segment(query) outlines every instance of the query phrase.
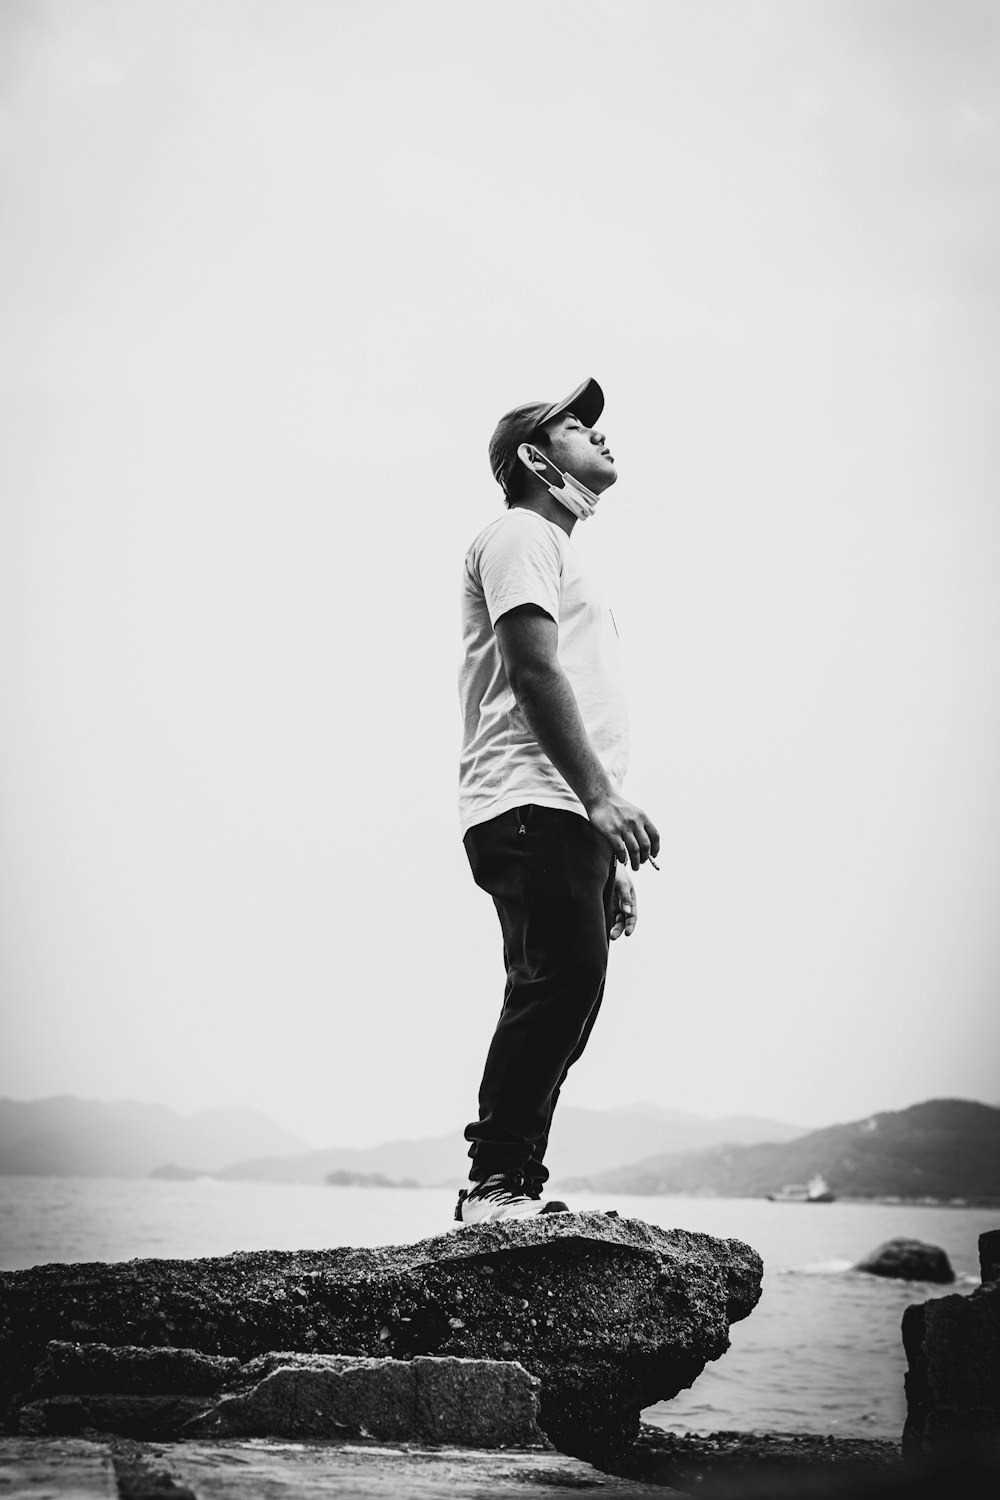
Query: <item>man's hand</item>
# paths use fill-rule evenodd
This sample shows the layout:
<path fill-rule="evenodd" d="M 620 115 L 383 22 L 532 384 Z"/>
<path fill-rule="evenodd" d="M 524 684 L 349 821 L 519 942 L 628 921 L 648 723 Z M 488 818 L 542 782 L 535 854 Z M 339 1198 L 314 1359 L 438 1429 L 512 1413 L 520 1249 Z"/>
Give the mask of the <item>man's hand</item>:
<path fill-rule="evenodd" d="M 637 920 L 637 910 L 635 892 L 632 880 L 626 868 L 616 866 L 612 910 L 613 921 L 609 936 L 612 941 L 623 935 L 630 936 L 635 928 Z"/>
<path fill-rule="evenodd" d="M 655 859 L 659 851 L 660 841 L 659 833 L 652 821 L 642 809 L 616 793 L 610 792 L 595 800 L 587 809 L 589 820 L 609 842 L 617 860 L 622 864 L 629 863 L 634 870 L 638 870 L 641 863 L 650 858 Z"/>

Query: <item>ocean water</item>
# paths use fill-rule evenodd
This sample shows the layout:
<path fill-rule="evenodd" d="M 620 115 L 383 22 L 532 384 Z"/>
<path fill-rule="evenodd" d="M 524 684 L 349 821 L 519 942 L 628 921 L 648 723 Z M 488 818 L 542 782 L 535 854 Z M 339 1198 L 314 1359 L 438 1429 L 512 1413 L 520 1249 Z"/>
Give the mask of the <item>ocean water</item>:
<path fill-rule="evenodd" d="M 978 1282 L 978 1234 L 1000 1226 L 1000 1212 L 980 1209 L 846 1203 L 822 1205 L 776 1204 L 756 1199 L 699 1199 L 573 1194 L 573 1208 L 610 1208 L 667 1228 L 676 1227 L 743 1239 L 760 1252 L 765 1266 L 763 1298 L 751 1316 L 731 1329 L 731 1350 L 674 1400 L 650 1408 L 645 1418 L 673 1431 L 788 1431 L 899 1439 L 905 1415 L 900 1319 L 907 1304 L 933 1296 L 968 1293 Z M 0 1269 L 13 1269 L 50 1262 L 205 1256 L 249 1249 L 296 1249 L 405 1243 L 449 1229 L 455 1194 L 449 1190 L 366 1189 L 203 1180 L 187 1183 L 114 1179 L 0 1178 Z M 959 1278 L 954 1288 L 888 1281 L 853 1272 L 850 1267 L 883 1240 L 902 1234 L 944 1247 Z"/>

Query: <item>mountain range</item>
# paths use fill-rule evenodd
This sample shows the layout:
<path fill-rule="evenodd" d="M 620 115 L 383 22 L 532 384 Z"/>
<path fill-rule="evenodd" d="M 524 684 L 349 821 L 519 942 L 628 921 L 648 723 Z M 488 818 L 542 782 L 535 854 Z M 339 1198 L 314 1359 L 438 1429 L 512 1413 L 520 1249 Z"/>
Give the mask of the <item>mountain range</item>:
<path fill-rule="evenodd" d="M 547 1162 L 554 1178 L 597 1172 L 627 1163 L 651 1152 L 698 1150 L 725 1142 L 786 1141 L 802 1133 L 801 1127 L 748 1115 L 709 1119 L 647 1104 L 640 1104 L 602 1111 L 561 1104 L 554 1123 Z M 423 1185 L 457 1185 L 466 1179 L 468 1145 L 459 1129 L 445 1135 L 416 1140 L 396 1140 L 365 1148 L 335 1147 L 280 1159 L 249 1159 L 231 1165 L 218 1174 L 223 1178 L 305 1182 L 323 1182 L 331 1171 L 381 1174 L 394 1179 L 411 1178 Z"/>
<path fill-rule="evenodd" d="M 606 1192 L 637 1194 L 708 1194 L 731 1197 L 768 1195 L 791 1183 L 803 1183 L 817 1173 L 837 1197 L 949 1201 L 958 1200 L 984 1206 L 1000 1205 L 1000 1108 L 968 1100 L 945 1099 L 932 1101 L 803 1134 L 785 1143 L 723 1144 L 699 1151 L 650 1155 L 629 1166 L 593 1174 L 561 1186 L 567 1189 L 584 1187 Z"/>
<path fill-rule="evenodd" d="M 145 1177 L 156 1167 L 167 1162 L 191 1163 L 208 1174 L 251 1152 L 262 1158 L 300 1152 L 307 1143 L 254 1109 L 241 1107 L 207 1110 L 185 1117 L 165 1105 L 127 1101 L 111 1103 L 61 1096 L 28 1102 L 0 1099 L 0 1175 Z"/>
<path fill-rule="evenodd" d="M 556 1116 L 549 1159 L 555 1188 L 561 1193 L 586 1187 L 602 1193 L 761 1196 L 821 1174 L 837 1198 L 964 1200 L 972 1204 L 1000 1205 L 1000 1106 L 943 1098 L 813 1131 L 752 1115 L 710 1119 L 645 1103 L 601 1111 L 563 1104 Z M 316 1150 L 257 1111 L 244 1108 L 211 1110 L 184 1117 L 166 1106 L 131 1102 L 105 1103 L 62 1097 L 26 1103 L 0 1099 L 0 1175 L 217 1177 L 221 1179 L 300 1183 L 385 1181 L 454 1186 L 466 1177 L 467 1148 L 460 1129 L 419 1140 L 397 1140 L 367 1147 L 332 1147 Z"/>
<path fill-rule="evenodd" d="M 106 1103 L 63 1097 L 25 1103 L 0 1099 L 0 1175 L 145 1176 L 160 1168 L 158 1175 L 215 1175 L 226 1179 L 324 1183 L 330 1171 L 415 1180 L 422 1185 L 462 1182 L 467 1171 L 467 1145 L 460 1130 L 419 1140 L 398 1140 L 368 1147 L 331 1147 L 317 1152 L 257 1111 L 246 1109 L 211 1110 L 185 1118 L 163 1105 L 128 1102 Z M 712 1120 L 646 1104 L 605 1111 L 563 1106 L 555 1122 L 550 1156 L 553 1169 L 562 1176 L 604 1171 L 652 1153 L 698 1150 L 724 1142 L 785 1141 L 802 1132 L 799 1127 L 746 1115 Z"/>

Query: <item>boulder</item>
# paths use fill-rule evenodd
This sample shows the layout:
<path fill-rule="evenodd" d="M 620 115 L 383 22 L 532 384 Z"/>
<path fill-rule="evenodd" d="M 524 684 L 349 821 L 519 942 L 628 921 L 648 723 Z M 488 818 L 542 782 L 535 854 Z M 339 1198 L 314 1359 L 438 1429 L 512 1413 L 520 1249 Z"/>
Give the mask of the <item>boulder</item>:
<path fill-rule="evenodd" d="M 141 1398 L 143 1380 L 166 1383 L 182 1370 L 220 1392 L 241 1365 L 277 1351 L 399 1361 L 422 1357 L 519 1363 L 539 1381 L 539 1426 L 561 1451 L 606 1465 L 619 1461 L 636 1437 L 641 1409 L 677 1394 L 729 1348 L 728 1325 L 749 1315 L 759 1298 L 762 1269 L 758 1254 L 744 1243 L 592 1212 L 468 1227 L 412 1245 L 308 1252 L 247 1252 L 214 1259 L 44 1266 L 0 1275 L 0 1420 L 16 1432 L 22 1408 L 37 1400 L 49 1343 L 143 1349 L 151 1362 L 130 1393 Z M 189 1400 L 206 1392 L 187 1390 L 188 1375 L 168 1393 Z M 99 1382 L 101 1352 L 92 1378 Z"/>
<path fill-rule="evenodd" d="M 969 1295 L 949 1295 L 907 1307 L 902 1320 L 902 1336 L 908 1367 L 904 1379 L 908 1412 L 903 1435 L 903 1453 L 908 1459 L 918 1455 L 947 1456 L 972 1452 L 1000 1459 L 1000 1229 L 979 1236 L 982 1285 Z"/>
<path fill-rule="evenodd" d="M 941 1248 L 916 1239 L 899 1237 L 883 1242 L 864 1259 L 856 1264 L 854 1269 L 882 1277 L 946 1284 L 954 1282 L 955 1276 L 946 1252 Z"/>
<path fill-rule="evenodd" d="M 46 1437 L 105 1431 L 137 1439 L 262 1437 L 358 1439 L 493 1448 L 552 1448 L 537 1424 L 539 1381 L 516 1363 L 419 1356 L 406 1360 L 275 1352 L 244 1363 L 183 1350 L 151 1351 L 138 1348 L 52 1343 L 19 1412 L 19 1434 Z"/>

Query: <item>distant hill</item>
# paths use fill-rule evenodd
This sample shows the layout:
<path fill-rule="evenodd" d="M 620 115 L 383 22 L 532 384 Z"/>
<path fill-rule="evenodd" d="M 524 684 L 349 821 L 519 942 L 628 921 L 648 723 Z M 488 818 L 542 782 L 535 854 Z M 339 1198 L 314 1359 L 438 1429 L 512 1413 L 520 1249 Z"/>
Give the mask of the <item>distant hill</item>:
<path fill-rule="evenodd" d="M 329 1172 L 326 1180 L 328 1185 L 336 1187 L 349 1186 L 388 1188 L 415 1188 L 421 1185 L 411 1179 L 395 1180 L 386 1177 L 380 1173 L 357 1173 L 344 1170 Z"/>
<path fill-rule="evenodd" d="M 729 1116 L 715 1120 L 643 1104 L 603 1111 L 561 1105 L 556 1117 L 548 1160 L 554 1180 L 562 1181 L 568 1176 L 602 1171 L 653 1151 L 695 1150 L 721 1142 L 785 1141 L 803 1133 L 800 1126 L 749 1116 Z M 459 1129 L 448 1134 L 416 1140 L 396 1140 L 369 1147 L 332 1147 L 278 1160 L 249 1159 L 233 1163 L 218 1175 L 227 1179 L 322 1183 L 333 1172 L 377 1173 L 393 1179 L 412 1179 L 423 1185 L 458 1184 L 467 1176 L 467 1145 Z"/>
<path fill-rule="evenodd" d="M 0 1099 L 0 1175 L 31 1175 L 145 1177 L 155 1168 L 171 1162 L 208 1174 L 243 1156 L 253 1155 L 260 1158 L 299 1152 L 308 1144 L 255 1110 L 241 1107 L 207 1110 L 186 1117 L 165 1106 L 128 1101 L 109 1103 L 64 1096 L 28 1102 Z"/>
<path fill-rule="evenodd" d="M 705 1151 L 653 1154 L 627 1167 L 586 1175 L 576 1186 L 630 1194 L 714 1194 L 722 1196 L 762 1196 L 819 1173 L 838 1197 L 962 1200 L 975 1204 L 1000 1205 L 1000 1108 L 965 1100 L 935 1100 L 812 1132 L 783 1143 L 715 1146 Z"/>
<path fill-rule="evenodd" d="M 187 1117 L 163 1105 L 123 1102 L 110 1104 L 64 1096 L 29 1102 L 0 1099 L 0 1175 L 147 1176 L 184 1180 L 207 1174 L 234 1180 L 325 1183 L 331 1173 L 376 1174 L 393 1181 L 413 1181 L 421 1185 L 457 1184 L 467 1176 L 467 1145 L 459 1128 L 445 1135 L 415 1140 L 396 1140 L 369 1147 L 333 1147 L 317 1151 L 255 1110 L 239 1108 L 206 1111 Z M 724 1142 L 786 1141 L 804 1133 L 800 1127 L 749 1115 L 711 1119 L 643 1103 L 605 1111 L 563 1106 L 557 1115 L 548 1159 L 554 1178 L 597 1173 L 654 1153 L 698 1150 Z"/>

